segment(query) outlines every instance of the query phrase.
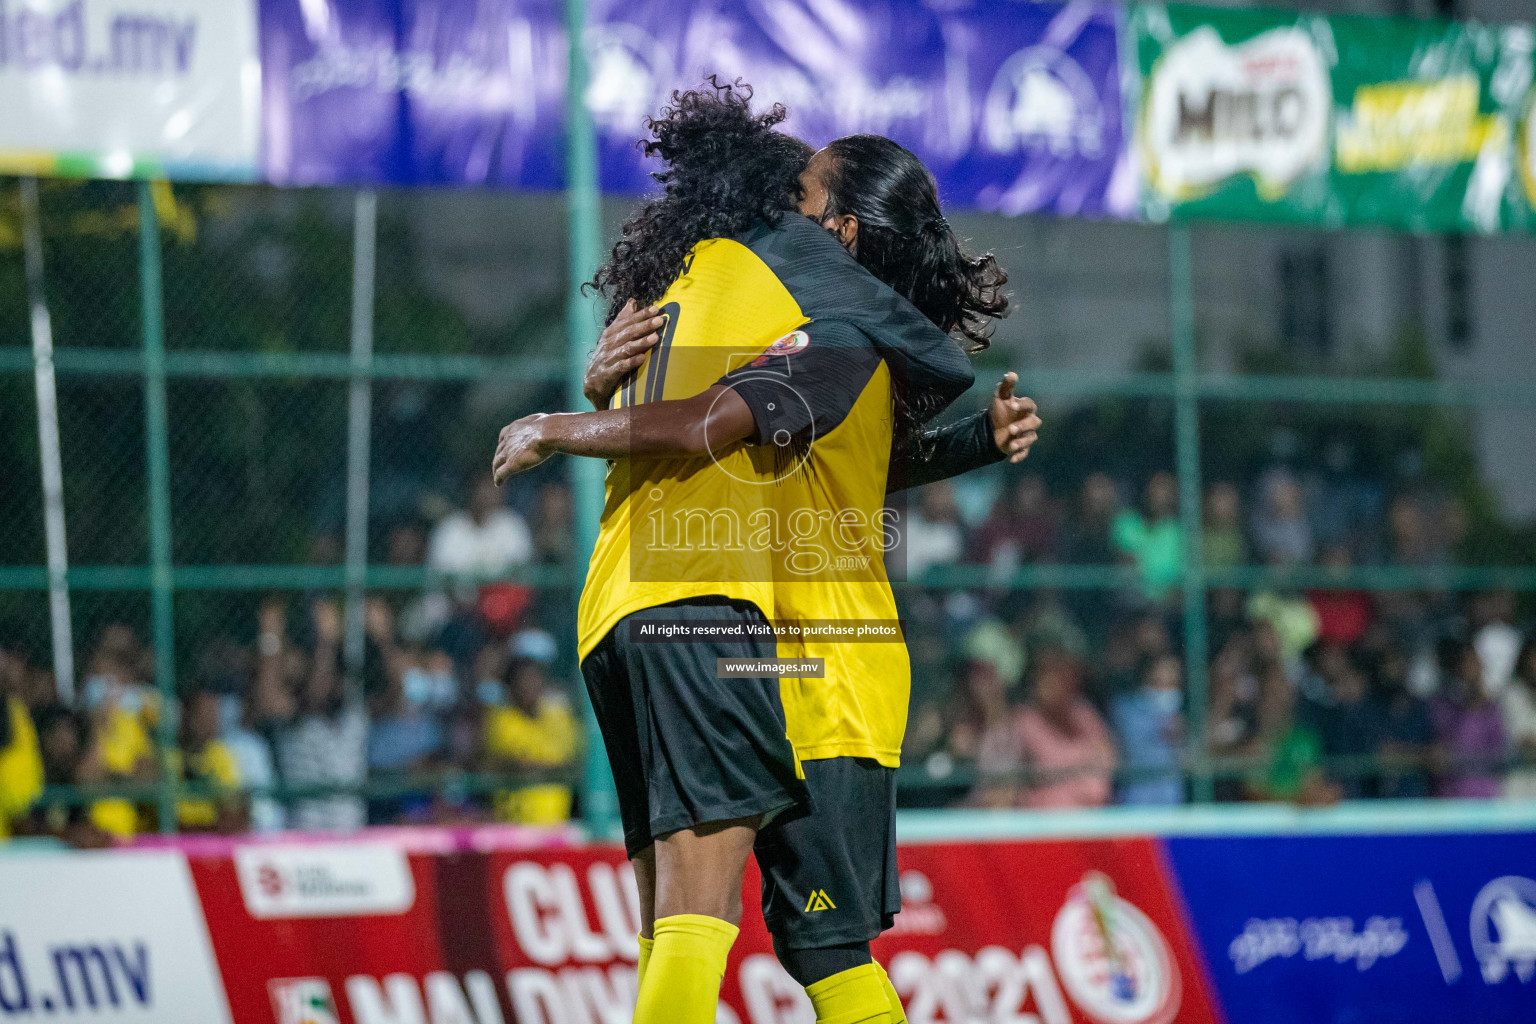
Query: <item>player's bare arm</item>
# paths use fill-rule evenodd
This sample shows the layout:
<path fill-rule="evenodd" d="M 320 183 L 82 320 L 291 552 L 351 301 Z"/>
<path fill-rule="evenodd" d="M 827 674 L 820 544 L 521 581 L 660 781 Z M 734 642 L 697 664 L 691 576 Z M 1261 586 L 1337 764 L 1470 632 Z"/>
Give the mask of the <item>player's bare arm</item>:
<path fill-rule="evenodd" d="M 604 331 L 587 369 L 584 385 L 585 395 L 597 409 L 606 409 L 615 391 L 627 375 L 643 364 L 646 354 L 660 337 L 659 328 L 664 321 L 654 306 L 638 308 L 630 301 Z M 1010 370 L 999 382 L 985 411 L 989 418 L 996 451 L 1013 464 L 1027 457 L 1042 424 L 1034 399 L 1013 394 L 1019 376 Z"/>
<path fill-rule="evenodd" d="M 517 473 L 530 469 L 556 453 L 606 459 L 693 458 L 723 449 L 750 436 L 755 426 L 750 408 L 731 388 L 717 385 L 691 398 L 650 403 L 626 408 L 577 413 L 534 414 L 515 421 L 502 429 L 493 463 L 493 476 L 498 486 Z"/>

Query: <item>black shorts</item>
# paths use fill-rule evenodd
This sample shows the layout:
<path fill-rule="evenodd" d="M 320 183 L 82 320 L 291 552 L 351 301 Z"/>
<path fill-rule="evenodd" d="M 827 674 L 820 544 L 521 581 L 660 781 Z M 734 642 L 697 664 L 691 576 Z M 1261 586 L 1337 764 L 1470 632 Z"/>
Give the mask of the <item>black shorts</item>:
<path fill-rule="evenodd" d="M 757 835 L 755 854 L 761 869 L 763 914 L 769 931 L 791 949 L 809 949 L 872 940 L 891 926 L 900 907 L 895 831 L 896 771 L 865 758 L 837 757 L 804 762 L 803 768 L 815 810 L 811 815 L 774 821 Z"/>
<path fill-rule="evenodd" d="M 777 678 L 718 679 L 716 658 L 774 658 L 777 644 L 770 638 L 674 642 L 634 642 L 630 634 L 631 622 L 717 620 L 767 621 L 754 604 L 713 597 L 682 601 L 640 610 L 620 620 L 582 663 L 582 670 L 613 772 L 628 853 L 631 858 L 665 835 L 702 824 L 762 814 L 770 818 L 810 809 L 806 783 L 798 777 Z"/>

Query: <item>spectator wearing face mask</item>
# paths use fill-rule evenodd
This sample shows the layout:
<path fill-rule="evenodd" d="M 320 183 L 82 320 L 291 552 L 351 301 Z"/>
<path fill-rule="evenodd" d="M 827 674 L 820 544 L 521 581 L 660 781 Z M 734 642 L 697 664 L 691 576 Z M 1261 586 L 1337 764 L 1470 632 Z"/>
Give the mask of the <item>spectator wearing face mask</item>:
<path fill-rule="evenodd" d="M 258 718 L 263 729 L 273 732 L 280 778 L 286 787 L 327 787 L 343 790 L 332 795 L 307 797 L 294 801 L 287 811 L 290 826 L 302 830 L 352 830 L 367 823 L 363 798 L 348 791 L 361 788 L 367 780 L 369 719 L 360 699 L 348 694 L 341 661 L 342 618 L 337 603 L 323 598 L 310 606 L 316 644 L 310 656 L 290 663 L 286 638 L 259 653 L 257 680 Z"/>
<path fill-rule="evenodd" d="M 1185 786 L 1178 768 L 1184 742 L 1184 724 L 1182 712 L 1182 669 L 1179 660 L 1170 654 L 1152 660 L 1144 670 L 1140 687 L 1115 699 L 1113 710 L 1113 720 L 1128 777 L 1119 802 L 1130 805 L 1165 805 L 1183 803 Z"/>
<path fill-rule="evenodd" d="M 105 628 L 88 663 L 90 670 L 81 691 L 95 745 L 90 758 L 92 773 L 99 772 L 98 783 L 150 783 L 158 777 L 153 733 L 159 714 L 157 696 L 145 683 L 143 673 L 151 667 L 136 638 L 126 626 L 115 625 Z M 92 803 L 89 815 L 94 825 L 120 839 L 132 838 L 143 826 L 141 810 L 130 800 L 109 797 Z"/>
<path fill-rule="evenodd" d="M 436 649 L 412 655 L 398 648 L 391 611 L 383 601 L 376 599 L 368 601 L 365 614 L 369 647 L 365 676 L 371 680 L 374 693 L 368 744 L 370 777 L 403 780 L 432 768 L 443 757 L 447 744 L 447 716 L 458 701 L 458 686 L 450 656 Z M 434 798 L 429 788 L 398 796 L 370 801 L 370 819 L 379 824 L 425 815 Z"/>
<path fill-rule="evenodd" d="M 524 630 L 510 639 L 511 657 L 506 672 L 504 702 L 487 708 L 484 719 L 484 762 L 488 771 L 503 772 L 549 773 L 573 766 L 581 748 L 580 728 L 566 696 L 553 685 L 548 674 L 557 654 L 554 638 L 540 630 Z M 503 821 L 534 825 L 556 824 L 570 819 L 572 788 L 562 781 L 544 780 L 494 794 L 496 817 Z"/>

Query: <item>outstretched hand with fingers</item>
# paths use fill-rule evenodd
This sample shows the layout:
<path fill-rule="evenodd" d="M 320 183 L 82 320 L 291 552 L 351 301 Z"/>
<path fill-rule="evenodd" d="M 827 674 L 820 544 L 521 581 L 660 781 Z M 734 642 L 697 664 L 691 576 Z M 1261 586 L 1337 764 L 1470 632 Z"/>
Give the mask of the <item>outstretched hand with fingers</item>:
<path fill-rule="evenodd" d="M 1007 456 L 1009 463 L 1018 463 L 1026 457 L 1037 438 L 1042 421 L 1038 415 L 1035 401 L 1031 398 L 1013 395 L 1018 375 L 1010 371 L 1004 375 L 996 388 L 988 409 L 993 429 L 993 437 L 998 450 Z"/>

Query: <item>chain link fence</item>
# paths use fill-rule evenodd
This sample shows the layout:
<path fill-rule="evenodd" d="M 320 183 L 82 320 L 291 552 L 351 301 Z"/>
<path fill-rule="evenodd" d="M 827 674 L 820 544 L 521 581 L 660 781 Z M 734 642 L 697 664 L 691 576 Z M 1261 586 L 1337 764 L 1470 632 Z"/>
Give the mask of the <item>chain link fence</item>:
<path fill-rule="evenodd" d="M 490 438 L 518 414 L 565 406 L 567 395 L 565 234 L 561 197 L 480 192 L 381 192 L 373 219 L 371 350 L 359 351 L 357 195 L 335 190 L 46 181 L 39 186 L 44 294 L 53 340 L 76 708 L 91 730 L 126 685 L 160 704 L 144 725 L 178 757 L 83 751 L 72 775 L 55 764 L 49 800 L 95 809 L 100 784 L 217 791 L 219 774 L 190 757 L 203 732 L 258 736 L 273 752 L 270 774 L 246 787 L 291 798 L 329 790 L 366 796 L 371 820 L 554 819 L 564 816 L 578 771 L 581 741 L 543 743 L 576 725 L 574 508 L 566 467 L 555 462 L 517 479 L 505 495 L 483 492 Z M 1191 271 L 1173 249 L 1190 229 L 973 218 L 977 239 L 1013 269 L 1021 310 L 979 362 L 974 408 L 1003 369 L 1019 369 L 1047 413 L 1047 437 L 1028 464 L 996 469 L 913 496 L 910 505 L 941 546 L 921 555 L 900 597 L 915 665 L 904 800 L 920 805 L 1015 800 L 1061 768 L 988 761 L 1029 709 L 1055 654 L 1068 653 L 1086 693 L 1112 728 L 1113 764 L 1086 773 L 1125 790 L 1151 780 L 1201 798 L 1262 793 L 1244 782 L 1276 771 L 1274 754 L 1296 715 L 1267 705 L 1256 678 L 1270 630 L 1282 644 L 1328 640 L 1314 628 L 1289 636 L 1286 612 L 1307 594 L 1363 595 L 1372 619 L 1420 660 L 1484 590 L 1536 591 L 1536 537 L 1510 522 L 1479 472 L 1475 419 L 1493 402 L 1518 425 L 1536 407 L 1536 386 L 1501 381 L 1486 389 L 1438 379 L 1431 344 L 1410 329 L 1389 346 L 1321 342 L 1305 287 L 1310 263 L 1280 260 L 1281 295 L 1258 323 L 1224 229 L 1200 230 Z M 13 691 L 51 705 L 52 627 L 32 322 L 20 182 L 0 178 L 0 647 Z M 1115 712 L 1163 655 L 1179 663 L 1185 695 L 1160 768 L 1131 755 Z M 147 309 L 163 312 L 169 564 L 156 565 Z M 367 709 L 362 770 L 315 771 L 272 723 L 324 711 L 337 750 L 357 738 L 346 733 L 342 704 Z M 1279 466 L 1302 484 L 1314 533 L 1294 559 L 1276 558 L 1253 518 L 1275 497 Z M 453 551 L 444 523 L 505 513 L 512 533 L 491 556 Z M 144 802 L 131 828 L 209 827 L 173 812 L 171 790 Z M 1320 670 L 1315 652 L 1286 651 L 1292 697 Z M 1368 773 L 1357 751 L 1328 751 L 1342 787 Z M 159 293 L 147 289 L 143 212 L 157 235 Z M 547 677 L 544 697 L 503 714 L 530 673 Z M 346 582 L 361 579 L 369 607 L 344 617 Z M 1138 550 L 1117 522 L 1137 508 L 1148 527 Z M 273 802 L 252 802 L 241 824 L 270 826 Z M 366 470 L 366 503 L 349 508 L 349 484 Z M 362 431 L 350 425 L 357 388 L 368 397 Z M 168 689 L 152 695 L 157 663 L 170 665 Z M 1219 731 L 1246 715 L 1241 743 Z M 401 709 L 434 708 L 432 728 Z M 1305 254 L 1315 246 L 1298 232 L 1286 243 Z M 169 594 L 168 617 L 156 614 L 156 594 Z"/>

